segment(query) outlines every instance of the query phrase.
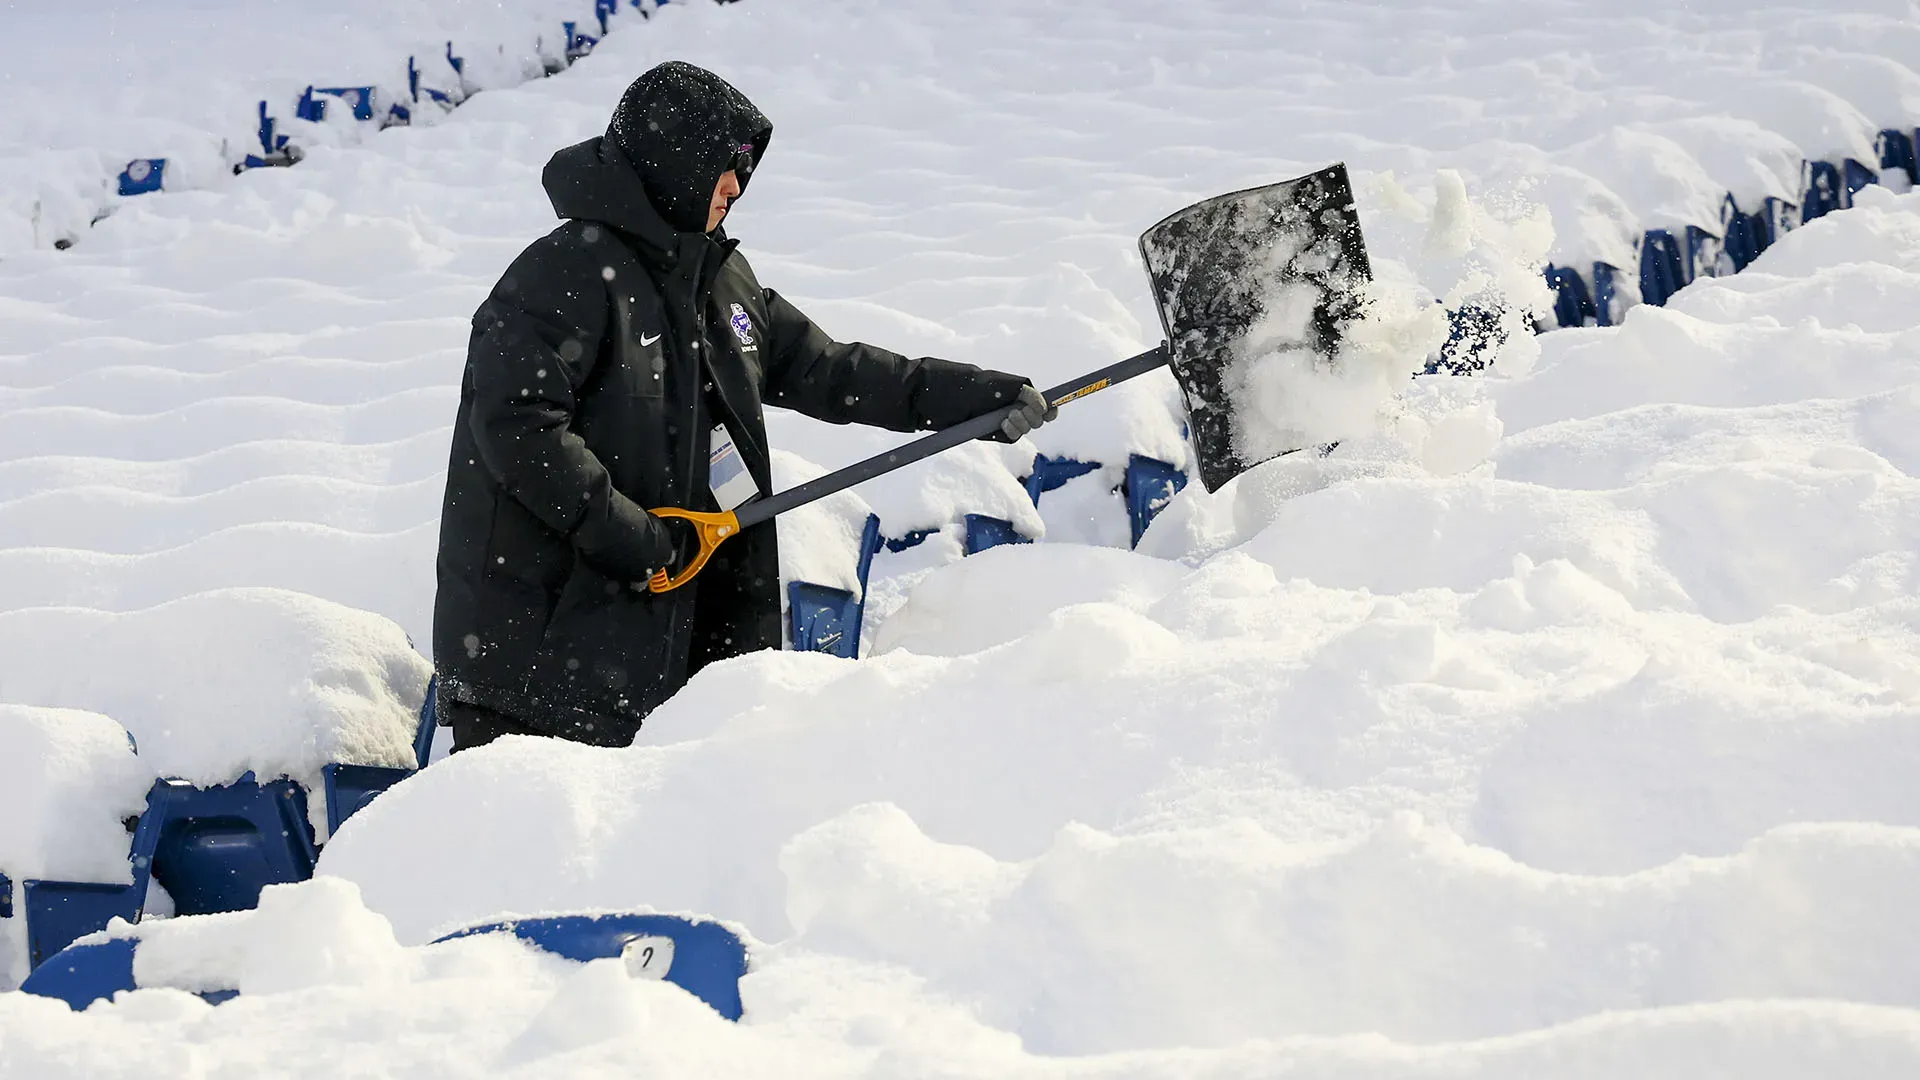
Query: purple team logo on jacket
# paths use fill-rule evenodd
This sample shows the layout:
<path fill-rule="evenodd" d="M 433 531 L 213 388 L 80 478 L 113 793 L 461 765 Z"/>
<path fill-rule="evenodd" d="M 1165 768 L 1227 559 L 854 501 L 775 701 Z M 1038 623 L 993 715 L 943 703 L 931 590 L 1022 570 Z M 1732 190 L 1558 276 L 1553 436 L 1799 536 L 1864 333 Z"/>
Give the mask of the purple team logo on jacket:
<path fill-rule="evenodd" d="M 744 347 L 751 348 L 755 345 L 752 335 L 753 323 L 741 304 L 733 303 L 731 307 L 730 325 Z"/>

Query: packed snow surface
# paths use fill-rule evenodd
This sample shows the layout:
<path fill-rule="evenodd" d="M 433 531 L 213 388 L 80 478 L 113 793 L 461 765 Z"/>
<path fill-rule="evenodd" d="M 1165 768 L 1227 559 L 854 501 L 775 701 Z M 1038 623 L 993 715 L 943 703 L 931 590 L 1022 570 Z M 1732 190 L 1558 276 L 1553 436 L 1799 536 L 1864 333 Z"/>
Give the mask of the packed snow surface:
<path fill-rule="evenodd" d="M 1182 459 L 1172 380 L 1159 375 L 1080 401 L 1021 447 L 974 446 L 794 519 L 784 573 L 848 585 L 850 536 L 871 509 L 892 534 L 943 527 L 926 545 L 875 562 L 867 660 L 768 652 L 709 668 L 621 751 L 515 738 L 443 761 L 377 799 L 327 844 L 317 881 L 270 891 L 257 912 L 143 927 L 143 978 L 248 991 L 217 1009 L 178 989 L 142 990 L 76 1015 L 59 1002 L 0 994 L 0 1077 L 201 1075 L 694 1076 L 1909 1077 L 1920 1073 L 1920 784 L 1920 196 L 1867 191 L 1858 205 L 1793 233 L 1739 277 L 1703 282 L 1615 327 L 1518 338 L 1485 378 L 1412 380 L 1332 404 L 1349 429 L 1332 456 L 1295 455 L 1174 500 L 1134 552 L 1110 489 L 1128 451 Z M 1380 279 L 1396 287 L 1380 348 L 1431 298 L 1495 293 L 1534 304 L 1539 258 L 1611 257 L 1641 226 L 1698 220 L 1717 190 L 1789 195 L 1800 154 L 1865 156 L 1873 129 L 1920 116 L 1920 23 L 1912 4 L 1332 4 L 1285 10 L 1225 2 L 751 3 L 670 5 L 557 78 L 481 94 L 431 126 L 333 140 L 301 164 L 128 202 L 66 252 L 8 248 L 0 269 L 0 636 L 0 734 L 46 768 L 0 759 L 0 858 L 106 876 L 111 827 L 149 777 L 216 745 L 250 767 L 299 770 L 354 742 L 394 753 L 426 669 L 404 640 L 426 641 L 439 489 L 470 312 L 511 256 L 552 223 L 536 174 L 554 147 L 596 132 L 630 77 L 668 56 L 713 66 L 765 107 L 779 135 L 731 229 L 763 275 L 836 334 L 1061 380 L 1140 350 L 1157 335 L 1133 237 L 1192 200 L 1347 160 Z M 641 907 L 726 918 L 755 939 L 743 1024 L 727 1024 L 674 988 L 485 938 L 428 946 L 443 930 L 502 914 Z M 897 437 L 773 415 L 783 484 L 888 447 Z M 1053 541 L 959 559 L 955 523 L 988 512 Z M 1016 480 L 1036 449 L 1105 463 L 1032 507 Z M 288 704 L 272 728 L 241 723 L 246 696 Z M 62 839 L 17 824 L 66 821 L 76 865 L 52 866 Z"/>

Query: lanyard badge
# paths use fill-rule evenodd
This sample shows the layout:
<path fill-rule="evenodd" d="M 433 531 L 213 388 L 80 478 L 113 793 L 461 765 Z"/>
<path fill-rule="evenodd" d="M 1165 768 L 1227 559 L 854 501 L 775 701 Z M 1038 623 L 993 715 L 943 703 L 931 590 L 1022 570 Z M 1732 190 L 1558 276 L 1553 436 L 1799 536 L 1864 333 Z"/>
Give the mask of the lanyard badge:
<path fill-rule="evenodd" d="M 711 434 L 709 469 L 710 487 L 717 504 L 724 511 L 731 511 L 758 494 L 757 484 L 747 470 L 732 435 L 723 422 L 714 427 Z"/>

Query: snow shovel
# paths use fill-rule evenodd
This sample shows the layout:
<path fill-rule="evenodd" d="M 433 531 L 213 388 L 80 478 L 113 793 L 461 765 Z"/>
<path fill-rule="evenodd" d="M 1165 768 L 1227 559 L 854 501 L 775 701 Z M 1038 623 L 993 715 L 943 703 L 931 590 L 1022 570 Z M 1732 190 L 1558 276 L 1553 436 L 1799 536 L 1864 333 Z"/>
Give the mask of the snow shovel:
<path fill-rule="evenodd" d="M 1139 241 L 1166 339 L 1155 348 L 1045 391 L 1046 400 L 1057 407 L 1163 366 L 1170 366 L 1179 383 L 1203 486 L 1211 492 L 1258 463 L 1298 449 L 1246 400 L 1265 360 L 1308 352 L 1316 363 L 1333 364 L 1348 325 L 1362 313 L 1362 290 L 1372 275 L 1345 166 L 1339 163 L 1301 178 L 1215 197 L 1181 210 L 1148 229 Z M 656 594 L 680 587 L 699 574 L 721 542 L 750 526 L 954 447 L 995 433 L 1014 407 L 1010 405 L 725 513 L 654 508 L 655 516 L 687 519 L 697 528 L 701 550 L 678 574 L 657 573 L 648 585 Z"/>

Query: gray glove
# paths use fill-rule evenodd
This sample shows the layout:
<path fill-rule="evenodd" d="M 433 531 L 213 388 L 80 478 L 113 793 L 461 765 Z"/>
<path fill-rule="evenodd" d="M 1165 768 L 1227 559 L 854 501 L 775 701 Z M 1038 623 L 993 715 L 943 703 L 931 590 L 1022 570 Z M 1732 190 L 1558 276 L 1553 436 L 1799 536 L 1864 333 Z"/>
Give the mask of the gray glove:
<path fill-rule="evenodd" d="M 1012 443 L 1057 416 L 1057 407 L 1051 406 L 1040 391 L 1031 385 L 1026 385 L 1020 389 L 1013 411 L 1003 420 L 1000 430 L 1006 441 Z"/>

